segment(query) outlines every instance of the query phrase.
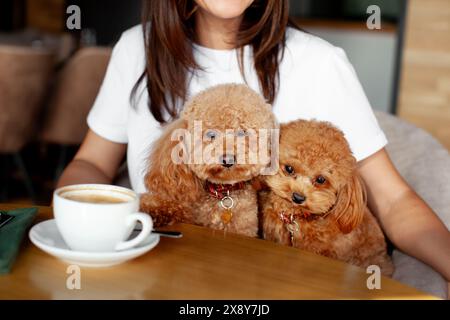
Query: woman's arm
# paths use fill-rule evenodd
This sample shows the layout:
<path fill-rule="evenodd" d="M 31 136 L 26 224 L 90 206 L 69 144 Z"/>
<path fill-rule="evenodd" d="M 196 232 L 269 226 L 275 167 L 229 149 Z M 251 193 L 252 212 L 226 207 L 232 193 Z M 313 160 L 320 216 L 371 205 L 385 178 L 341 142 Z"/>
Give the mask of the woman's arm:
<path fill-rule="evenodd" d="M 450 232 L 428 205 L 411 189 L 395 168 L 386 151 L 383 149 L 359 163 L 359 171 L 366 183 L 368 194 L 368 204 L 370 209 L 379 219 L 383 229 L 391 241 L 401 250 L 421 260 L 432 267 L 450 282 Z"/>
<path fill-rule="evenodd" d="M 89 130 L 85 139 L 79 150 L 72 161 L 64 171 L 58 182 L 57 187 L 61 187 L 66 185 L 86 183 L 94 183 L 111 184 L 122 161 L 126 152 L 126 145 L 112 142 L 101 137 Z"/>

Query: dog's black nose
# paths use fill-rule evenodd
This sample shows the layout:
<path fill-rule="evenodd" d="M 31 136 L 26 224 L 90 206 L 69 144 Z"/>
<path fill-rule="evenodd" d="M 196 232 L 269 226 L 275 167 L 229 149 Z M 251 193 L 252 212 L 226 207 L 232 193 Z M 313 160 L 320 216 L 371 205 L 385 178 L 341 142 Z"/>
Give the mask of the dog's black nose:
<path fill-rule="evenodd" d="M 236 160 L 234 155 L 226 154 L 225 154 L 221 156 L 219 160 L 221 165 L 227 168 L 231 167 L 235 164 L 235 160 Z"/>
<path fill-rule="evenodd" d="M 306 199 L 307 198 L 302 195 L 298 193 L 293 193 L 292 198 L 293 202 L 297 203 L 298 204 L 302 204 Z"/>

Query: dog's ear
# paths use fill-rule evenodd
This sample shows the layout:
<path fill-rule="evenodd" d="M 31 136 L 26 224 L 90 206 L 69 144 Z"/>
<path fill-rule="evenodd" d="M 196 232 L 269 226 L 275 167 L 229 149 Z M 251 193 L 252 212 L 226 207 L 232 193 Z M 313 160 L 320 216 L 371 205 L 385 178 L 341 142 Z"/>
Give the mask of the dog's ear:
<path fill-rule="evenodd" d="M 366 208 L 366 191 L 362 180 L 356 172 L 351 179 L 338 193 L 338 199 L 332 213 L 337 222 L 340 229 L 343 233 L 349 233 L 361 223 L 363 219 Z"/>
<path fill-rule="evenodd" d="M 194 201 L 200 195 L 201 182 L 190 169 L 187 164 L 187 159 L 181 159 L 189 156 L 184 139 L 190 139 L 187 134 L 187 122 L 183 119 L 177 119 L 165 128 L 163 134 L 155 143 L 152 148 L 152 152 L 149 161 L 149 168 L 145 178 L 145 185 L 148 191 L 163 195 L 168 200 L 183 202 L 190 201 Z"/>

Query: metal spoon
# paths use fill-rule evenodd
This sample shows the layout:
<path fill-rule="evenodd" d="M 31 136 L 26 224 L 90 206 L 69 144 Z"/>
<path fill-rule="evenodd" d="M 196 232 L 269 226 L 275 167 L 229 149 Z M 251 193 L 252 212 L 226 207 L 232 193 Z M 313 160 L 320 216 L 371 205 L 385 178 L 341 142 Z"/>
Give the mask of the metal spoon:
<path fill-rule="evenodd" d="M 180 232 L 176 231 L 167 231 L 153 230 L 152 233 L 159 234 L 161 236 L 171 238 L 180 238 L 184 235 Z"/>
<path fill-rule="evenodd" d="M 180 232 L 176 231 L 169 231 L 153 230 L 152 233 L 157 234 L 164 237 L 175 238 L 180 238 L 184 235 Z M 143 230 L 139 227 L 138 227 L 133 230 L 135 232 L 139 232 Z"/>

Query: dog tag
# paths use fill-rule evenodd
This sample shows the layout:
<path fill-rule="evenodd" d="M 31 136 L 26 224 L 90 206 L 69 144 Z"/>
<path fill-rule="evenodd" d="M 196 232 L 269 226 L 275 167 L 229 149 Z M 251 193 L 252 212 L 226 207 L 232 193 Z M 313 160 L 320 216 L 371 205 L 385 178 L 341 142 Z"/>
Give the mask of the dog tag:
<path fill-rule="evenodd" d="M 290 232 L 291 236 L 292 236 L 299 231 L 299 226 L 297 222 L 295 221 L 291 222 L 293 223 L 287 224 L 286 225 L 286 229 Z"/>
<path fill-rule="evenodd" d="M 294 245 L 295 239 L 294 235 L 299 232 L 300 229 L 298 224 L 295 220 L 291 222 L 293 223 L 287 224 L 286 225 L 286 229 L 289 231 L 290 235 L 291 245 Z"/>
<path fill-rule="evenodd" d="M 221 215 L 221 219 L 224 224 L 229 224 L 231 222 L 233 215 L 232 211 L 229 209 L 227 209 L 223 211 Z"/>

